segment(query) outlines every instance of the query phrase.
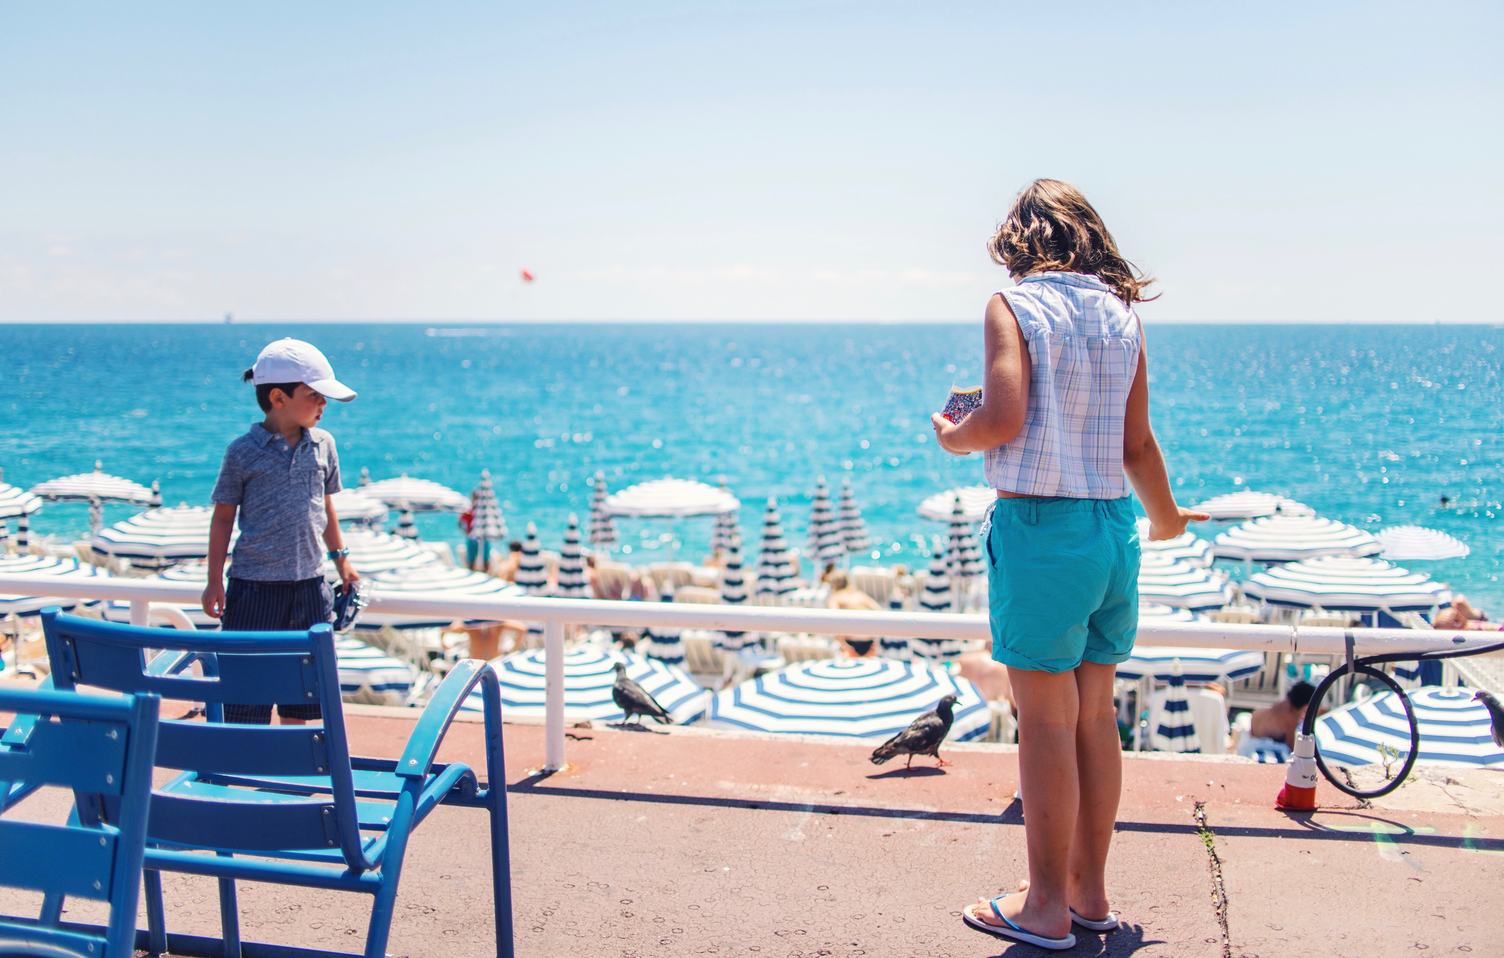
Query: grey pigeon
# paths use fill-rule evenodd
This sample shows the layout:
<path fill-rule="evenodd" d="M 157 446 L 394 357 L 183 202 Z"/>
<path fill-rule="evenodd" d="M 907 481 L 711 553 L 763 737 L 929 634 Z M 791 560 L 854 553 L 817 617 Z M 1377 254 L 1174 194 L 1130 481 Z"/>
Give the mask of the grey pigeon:
<path fill-rule="evenodd" d="M 939 748 L 951 729 L 954 719 L 953 707 L 958 700 L 956 695 L 948 694 L 939 700 L 935 709 L 918 717 L 905 729 L 875 749 L 871 757 L 872 763 L 879 765 L 898 755 L 907 756 L 906 769 L 911 766 L 912 758 L 916 755 L 932 755 L 941 766 L 949 764 L 939 757 Z"/>
<path fill-rule="evenodd" d="M 1475 693 L 1474 699 L 1482 702 L 1490 715 L 1493 741 L 1498 748 L 1504 749 L 1504 708 L 1493 694 L 1481 690 Z"/>
<path fill-rule="evenodd" d="M 673 724 L 673 720 L 669 715 L 641 685 L 627 676 L 624 663 L 617 663 L 615 667 L 615 678 L 612 695 L 614 703 L 625 712 L 623 724 L 632 720 L 634 715 L 644 715 L 654 718 L 659 724 Z"/>

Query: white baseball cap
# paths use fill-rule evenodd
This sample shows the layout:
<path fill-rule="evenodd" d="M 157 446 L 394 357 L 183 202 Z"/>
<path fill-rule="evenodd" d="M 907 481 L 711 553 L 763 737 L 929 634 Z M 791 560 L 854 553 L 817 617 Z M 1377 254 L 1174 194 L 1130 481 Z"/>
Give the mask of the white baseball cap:
<path fill-rule="evenodd" d="M 283 338 L 270 343 L 260 352 L 253 366 L 252 376 L 254 384 L 304 383 L 328 399 L 346 402 L 356 399 L 356 392 L 336 379 L 331 365 L 322 352 L 309 343 L 291 338 Z"/>

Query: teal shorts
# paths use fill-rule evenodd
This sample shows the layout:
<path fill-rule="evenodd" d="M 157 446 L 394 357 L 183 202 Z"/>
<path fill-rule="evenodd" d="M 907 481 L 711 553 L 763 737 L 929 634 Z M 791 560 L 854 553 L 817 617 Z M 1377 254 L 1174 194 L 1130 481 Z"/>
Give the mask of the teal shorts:
<path fill-rule="evenodd" d="M 996 501 L 983 541 L 989 569 L 989 597 L 994 659 L 1010 667 L 1055 673 L 1072 670 L 1084 661 L 1117 665 L 1131 655 L 1137 627 L 1140 549 L 1135 517 L 1128 497 L 1116 499 L 1044 498 L 1001 498 Z"/>

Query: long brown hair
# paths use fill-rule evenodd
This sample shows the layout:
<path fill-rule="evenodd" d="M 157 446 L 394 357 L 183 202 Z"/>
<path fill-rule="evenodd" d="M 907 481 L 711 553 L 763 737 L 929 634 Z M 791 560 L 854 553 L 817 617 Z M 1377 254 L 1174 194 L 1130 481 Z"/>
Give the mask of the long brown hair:
<path fill-rule="evenodd" d="M 1095 275 L 1108 285 L 1123 302 L 1129 306 L 1157 298 L 1143 295 L 1146 288 L 1155 280 L 1140 273 L 1121 253 L 1098 213 L 1079 190 L 1064 181 L 1038 178 L 1023 189 L 987 247 L 992 258 L 1018 277 L 1045 271 L 1056 270 Z"/>

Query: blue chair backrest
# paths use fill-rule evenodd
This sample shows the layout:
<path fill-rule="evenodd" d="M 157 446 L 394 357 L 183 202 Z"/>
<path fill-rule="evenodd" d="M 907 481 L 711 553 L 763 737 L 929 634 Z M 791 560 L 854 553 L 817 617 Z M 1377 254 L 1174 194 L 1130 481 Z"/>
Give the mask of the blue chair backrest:
<path fill-rule="evenodd" d="M 208 721 L 164 720 L 159 726 L 156 756 L 157 766 L 194 772 L 202 782 L 200 799 L 154 794 L 149 830 L 151 841 L 246 852 L 339 848 L 348 866 L 361 871 L 371 866 L 362 853 L 347 740 L 343 723 L 333 631 L 322 623 L 305 632 L 210 632 L 129 626 L 79 618 L 48 609 L 42 615 L 53 680 L 58 688 L 89 686 L 129 693 L 152 692 L 164 698 L 204 704 Z M 328 778 L 330 797 L 272 803 L 255 801 L 255 792 L 234 788 L 235 776 L 292 776 Z M 271 705 L 279 703 L 319 704 L 323 723 L 298 726 L 227 724 L 222 721 L 224 703 Z M 180 667 L 197 662 L 199 673 Z"/>
<path fill-rule="evenodd" d="M 61 826 L 0 817 L 0 885 L 57 895 L 109 901 L 110 918 L 103 937 L 78 929 L 0 916 L 0 955 L 76 955 L 131 958 L 133 950 L 158 717 L 158 697 L 150 694 L 110 698 L 66 692 L 0 689 L 0 711 L 16 715 L 7 747 L 0 749 L 0 781 L 17 790 L 51 786 L 73 790 L 77 816 Z"/>

